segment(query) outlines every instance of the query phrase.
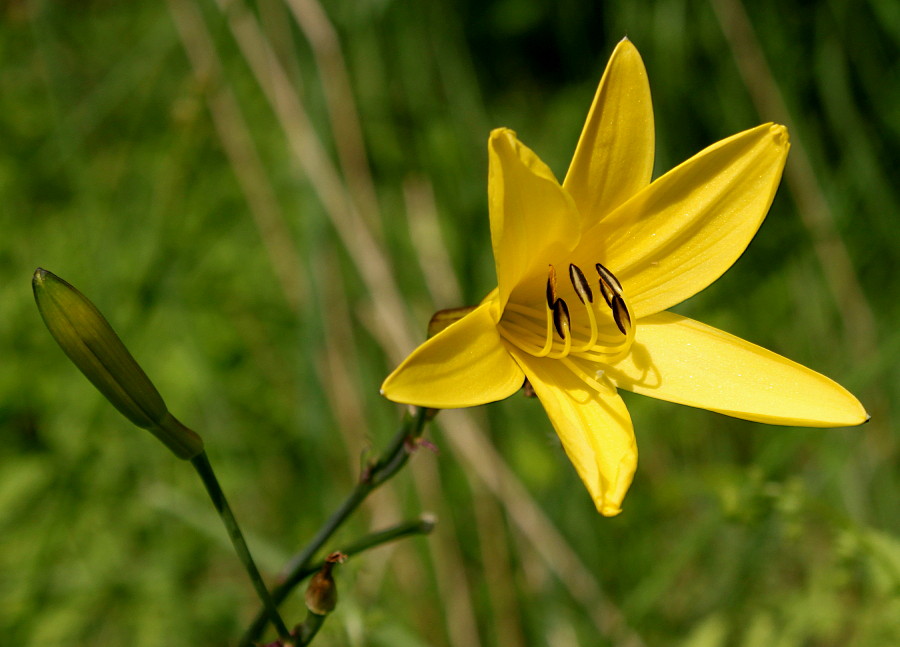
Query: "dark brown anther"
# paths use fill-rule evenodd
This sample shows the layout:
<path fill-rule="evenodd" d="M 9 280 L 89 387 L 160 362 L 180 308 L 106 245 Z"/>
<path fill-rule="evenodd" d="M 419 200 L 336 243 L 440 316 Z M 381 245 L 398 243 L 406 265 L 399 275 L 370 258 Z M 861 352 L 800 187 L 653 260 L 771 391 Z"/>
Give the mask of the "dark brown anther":
<path fill-rule="evenodd" d="M 612 290 L 602 279 L 599 282 L 600 291 L 606 302 L 608 307 L 612 308 L 612 303 L 615 296 Z"/>
<path fill-rule="evenodd" d="M 555 269 L 552 264 L 549 267 L 549 271 L 546 292 L 547 305 L 550 310 L 554 310 L 554 305 L 557 299 L 556 284 L 556 274 Z"/>
<path fill-rule="evenodd" d="M 596 262 L 595 267 L 603 283 L 606 283 L 609 288 L 617 295 L 621 297 L 623 292 L 622 286 L 614 274 L 601 264 Z"/>
<path fill-rule="evenodd" d="M 582 271 L 575 264 L 570 264 L 569 269 L 570 279 L 577 295 L 583 304 L 593 302 L 593 293 Z"/>
<path fill-rule="evenodd" d="M 562 324 L 565 322 L 566 328 L 570 327 L 570 321 L 568 308 L 566 302 L 559 298 L 554 302 L 553 309 L 553 317 L 554 325 L 560 337 L 564 340 L 566 339 L 566 334 Z"/>
<path fill-rule="evenodd" d="M 630 329 L 632 324 L 630 315 L 624 301 L 620 296 L 616 295 L 613 299 L 612 304 L 613 317 L 617 326 L 622 333 L 627 335 L 627 331 Z"/>

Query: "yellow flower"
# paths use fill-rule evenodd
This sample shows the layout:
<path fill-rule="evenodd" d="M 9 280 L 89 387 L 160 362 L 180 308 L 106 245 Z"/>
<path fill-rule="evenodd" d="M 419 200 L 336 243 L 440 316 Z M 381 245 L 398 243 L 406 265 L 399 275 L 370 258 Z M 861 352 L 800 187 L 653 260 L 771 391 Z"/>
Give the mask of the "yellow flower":
<path fill-rule="evenodd" d="M 436 408 L 468 407 L 506 398 L 519 389 L 526 378 L 541 401 L 567 453 L 601 515 L 617 515 L 636 468 L 637 451 L 630 417 L 617 388 L 740 418 L 772 424 L 830 427 L 862 424 L 868 417 L 863 407 L 849 392 L 823 375 L 724 332 L 666 310 L 709 286 L 736 261 L 757 231 L 773 199 L 789 147 L 787 130 L 781 125 L 764 124 L 714 144 L 651 183 L 654 151 L 653 116 L 645 69 L 636 48 L 625 39 L 616 48 L 602 78 L 568 172 L 561 186 L 547 166 L 508 129 L 493 130 L 489 139 L 489 212 L 498 285 L 478 307 L 421 345 L 385 380 L 381 392 L 392 401 Z"/>

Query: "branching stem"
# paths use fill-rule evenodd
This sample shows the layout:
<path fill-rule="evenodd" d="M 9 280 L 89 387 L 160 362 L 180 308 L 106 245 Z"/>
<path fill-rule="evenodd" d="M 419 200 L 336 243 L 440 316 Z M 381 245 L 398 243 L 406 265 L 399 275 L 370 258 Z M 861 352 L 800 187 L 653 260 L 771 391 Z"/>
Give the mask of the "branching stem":
<path fill-rule="evenodd" d="M 284 569 L 279 584 L 273 589 L 272 598 L 276 606 L 281 603 L 298 584 L 319 568 L 311 565 L 311 560 L 340 526 L 344 523 L 366 498 L 369 494 L 396 474 L 407 462 L 416 442 L 422 433 L 426 422 L 432 417 L 434 410 L 416 408 L 406 414 L 399 429 L 379 458 L 364 468 L 354 489 L 305 547 L 290 560 Z M 430 529 L 430 523 L 419 520 L 410 524 L 406 524 L 370 535 L 356 542 L 342 551 L 349 555 L 403 536 L 427 531 L 423 523 Z M 258 614 L 246 631 L 239 644 L 240 647 L 249 647 L 259 638 L 267 623 L 272 620 L 272 614 L 264 608 Z M 398 533 L 399 527 L 406 530 Z"/>

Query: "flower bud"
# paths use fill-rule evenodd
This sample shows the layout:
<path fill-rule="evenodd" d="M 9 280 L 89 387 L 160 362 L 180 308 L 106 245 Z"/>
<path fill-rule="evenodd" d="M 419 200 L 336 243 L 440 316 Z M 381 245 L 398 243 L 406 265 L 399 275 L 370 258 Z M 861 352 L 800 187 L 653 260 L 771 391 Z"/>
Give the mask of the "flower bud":
<path fill-rule="evenodd" d="M 435 335 L 459 320 L 474 310 L 475 306 L 463 307 L 436 311 L 429 322 L 427 334 L 429 338 Z"/>
<path fill-rule="evenodd" d="M 327 556 L 324 565 L 312 578 L 306 592 L 305 597 L 306 606 L 310 612 L 323 617 L 333 611 L 337 603 L 337 588 L 331 573 L 335 564 L 343 563 L 346 559 L 346 555 L 338 551 Z"/>
<path fill-rule="evenodd" d="M 70 284 L 48 271 L 38 268 L 34 274 L 32 284 L 38 309 L 49 331 L 72 362 L 113 405 L 134 424 L 153 433 L 181 459 L 190 459 L 203 451 L 203 443 L 201 438 L 174 418 L 168 411 L 162 397 L 100 312 L 89 300 Z"/>

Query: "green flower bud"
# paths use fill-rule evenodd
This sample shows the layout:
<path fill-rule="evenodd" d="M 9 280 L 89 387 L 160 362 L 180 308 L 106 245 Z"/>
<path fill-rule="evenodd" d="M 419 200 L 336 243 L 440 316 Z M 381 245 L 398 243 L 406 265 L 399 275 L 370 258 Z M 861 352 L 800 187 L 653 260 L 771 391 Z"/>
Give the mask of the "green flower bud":
<path fill-rule="evenodd" d="M 34 274 L 32 284 L 38 309 L 49 331 L 72 362 L 111 403 L 134 424 L 150 431 L 181 459 L 190 459 L 203 451 L 203 440 L 171 415 L 158 391 L 124 345 L 105 318 L 89 300 L 70 284 L 48 271 L 38 268 Z"/>

